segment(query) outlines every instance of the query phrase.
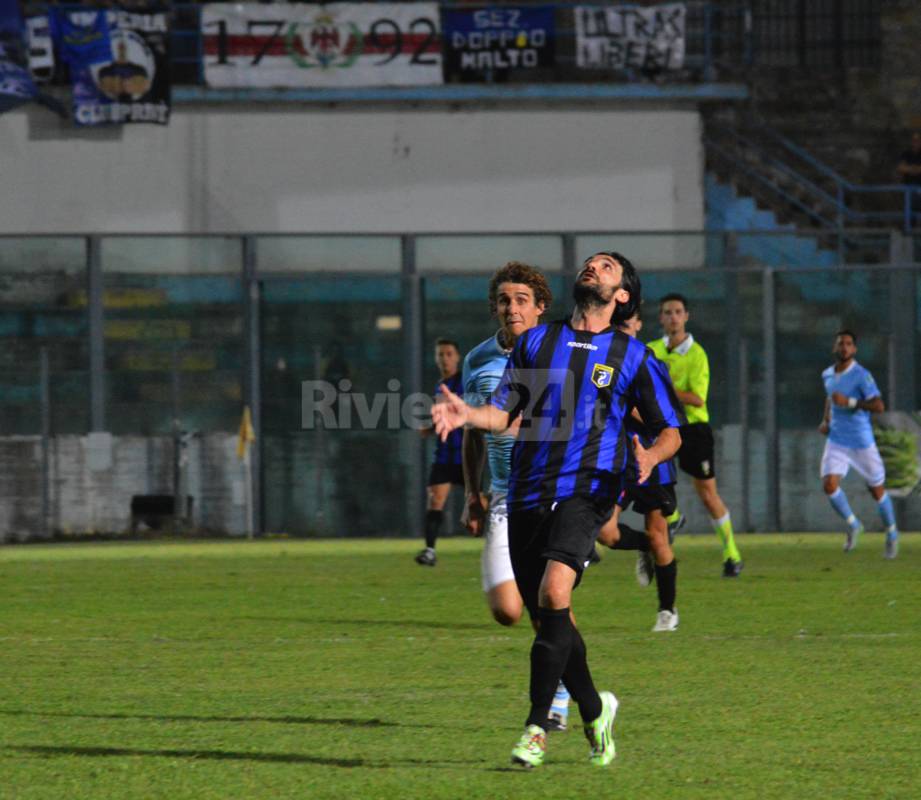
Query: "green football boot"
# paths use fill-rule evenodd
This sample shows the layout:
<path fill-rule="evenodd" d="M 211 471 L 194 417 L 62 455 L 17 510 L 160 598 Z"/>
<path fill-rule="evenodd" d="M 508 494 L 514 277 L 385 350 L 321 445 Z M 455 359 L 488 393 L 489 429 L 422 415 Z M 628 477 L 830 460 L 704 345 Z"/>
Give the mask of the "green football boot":
<path fill-rule="evenodd" d="M 616 697 L 610 692 L 600 692 L 600 697 L 602 701 L 602 711 L 599 717 L 584 726 L 585 735 L 589 742 L 591 749 L 588 762 L 597 766 L 606 766 L 615 758 L 616 750 L 613 735 L 613 724 L 618 705 Z"/>
<path fill-rule="evenodd" d="M 529 725 L 514 748 L 511 755 L 512 763 L 530 769 L 541 766 L 544 760 L 546 747 L 546 731 L 537 725 Z"/>

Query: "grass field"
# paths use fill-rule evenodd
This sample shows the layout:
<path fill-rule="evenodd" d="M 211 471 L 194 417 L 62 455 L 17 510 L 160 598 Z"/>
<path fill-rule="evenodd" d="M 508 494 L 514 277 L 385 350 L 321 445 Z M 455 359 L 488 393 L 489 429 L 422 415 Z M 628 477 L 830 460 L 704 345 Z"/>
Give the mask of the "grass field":
<path fill-rule="evenodd" d="M 678 537 L 680 631 L 652 635 L 656 590 L 635 585 L 632 555 L 608 552 L 577 592 L 575 605 L 599 688 L 612 688 L 622 701 L 616 727 L 618 757 L 609 769 L 590 768 L 581 730 L 551 736 L 546 766 L 532 774 L 512 771 L 507 758 L 526 717 L 529 628 L 502 629 L 489 619 L 479 588 L 479 542 L 465 539 L 444 540 L 434 570 L 412 564 L 415 541 L 112 544 L 0 548 L 0 798 L 740 798 L 916 798 L 921 796 L 921 537 L 905 535 L 898 561 L 883 561 L 881 536 L 865 535 L 856 553 L 841 553 L 842 536 L 792 535 L 739 537 L 747 568 L 738 581 L 721 580 L 716 537 Z"/>

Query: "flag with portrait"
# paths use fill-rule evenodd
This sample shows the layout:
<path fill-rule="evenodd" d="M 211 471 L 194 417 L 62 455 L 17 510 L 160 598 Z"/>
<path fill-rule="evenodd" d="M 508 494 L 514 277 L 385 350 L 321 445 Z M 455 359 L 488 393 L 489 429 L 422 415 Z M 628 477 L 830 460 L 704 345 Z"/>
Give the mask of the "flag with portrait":
<path fill-rule="evenodd" d="M 73 92 L 72 104 L 74 121 L 81 126 L 133 123 L 168 124 L 171 109 L 168 61 L 169 18 L 166 12 L 132 12 L 120 10 L 78 10 L 54 9 L 51 18 L 53 35 L 60 60 L 68 64 Z"/>

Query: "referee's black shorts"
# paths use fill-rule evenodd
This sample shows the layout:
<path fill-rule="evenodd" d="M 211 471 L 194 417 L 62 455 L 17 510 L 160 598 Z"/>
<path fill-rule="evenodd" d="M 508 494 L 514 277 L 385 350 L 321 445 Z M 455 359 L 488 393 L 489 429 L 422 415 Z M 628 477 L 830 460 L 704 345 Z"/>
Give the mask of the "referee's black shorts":
<path fill-rule="evenodd" d="M 537 616 L 539 588 L 548 560 L 562 562 L 577 572 L 576 586 L 585 568 L 601 527 L 610 516 L 613 504 L 613 497 L 587 497 L 575 496 L 547 506 L 522 510 L 510 510 L 508 530 L 510 557 L 518 589 L 531 616 Z"/>
<path fill-rule="evenodd" d="M 679 427 L 682 443 L 677 455 L 678 463 L 681 470 L 695 478 L 703 480 L 715 478 L 714 452 L 715 448 L 713 432 L 709 423 L 694 423 Z"/>

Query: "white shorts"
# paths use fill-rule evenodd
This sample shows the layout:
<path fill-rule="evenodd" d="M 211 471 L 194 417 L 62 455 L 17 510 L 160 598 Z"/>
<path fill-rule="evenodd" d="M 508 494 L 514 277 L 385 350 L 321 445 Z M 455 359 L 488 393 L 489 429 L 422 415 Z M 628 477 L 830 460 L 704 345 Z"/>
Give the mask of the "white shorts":
<path fill-rule="evenodd" d="M 508 515 L 505 494 L 494 494 L 490 501 L 488 512 L 484 546 L 481 558 L 481 574 L 483 591 L 487 592 L 499 585 L 508 581 L 514 581 L 508 542 Z"/>
<path fill-rule="evenodd" d="M 846 476 L 851 466 L 863 477 L 869 487 L 882 486 L 885 482 L 885 468 L 877 447 L 875 443 L 869 447 L 858 449 L 848 448 L 827 439 L 821 462 L 821 477 L 832 475 Z"/>

